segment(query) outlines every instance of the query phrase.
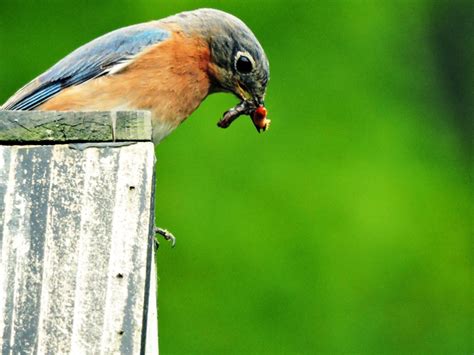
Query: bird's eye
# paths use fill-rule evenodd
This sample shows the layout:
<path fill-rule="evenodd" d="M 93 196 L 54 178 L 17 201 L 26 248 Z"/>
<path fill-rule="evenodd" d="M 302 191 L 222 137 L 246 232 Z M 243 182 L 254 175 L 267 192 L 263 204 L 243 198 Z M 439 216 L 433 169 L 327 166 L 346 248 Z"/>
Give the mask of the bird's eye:
<path fill-rule="evenodd" d="M 250 73 L 251 72 L 253 68 L 253 64 L 251 59 L 248 57 L 244 55 L 242 55 L 238 57 L 236 63 L 236 70 L 241 73 L 246 74 Z"/>

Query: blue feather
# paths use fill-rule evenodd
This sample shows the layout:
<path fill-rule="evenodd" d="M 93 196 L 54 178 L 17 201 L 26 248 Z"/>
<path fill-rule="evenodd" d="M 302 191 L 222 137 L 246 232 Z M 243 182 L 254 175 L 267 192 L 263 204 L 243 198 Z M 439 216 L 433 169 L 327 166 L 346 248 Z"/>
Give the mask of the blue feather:
<path fill-rule="evenodd" d="M 91 79 L 108 74 L 109 69 L 132 58 L 151 45 L 164 41 L 170 37 L 170 33 L 166 30 L 154 27 L 151 23 L 146 23 L 127 27 L 113 31 L 86 44 L 74 51 L 25 87 L 18 93 L 19 97 L 14 96 L 13 100 L 6 103 L 3 109 L 16 110 L 32 110 L 56 95 L 62 90 L 68 87 L 81 84 Z"/>
<path fill-rule="evenodd" d="M 53 83 L 49 85 L 34 92 L 28 96 L 23 100 L 19 101 L 13 110 L 27 110 L 31 107 L 36 107 L 43 103 L 48 99 L 60 92 L 61 88 L 61 83 Z"/>

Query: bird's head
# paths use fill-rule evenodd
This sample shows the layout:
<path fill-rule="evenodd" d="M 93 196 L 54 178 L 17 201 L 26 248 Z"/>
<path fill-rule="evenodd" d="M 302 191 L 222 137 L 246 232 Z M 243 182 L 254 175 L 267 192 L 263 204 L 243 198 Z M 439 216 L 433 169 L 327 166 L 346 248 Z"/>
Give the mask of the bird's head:
<path fill-rule="evenodd" d="M 210 73 L 214 80 L 212 90 L 217 91 L 224 91 L 233 93 L 242 100 L 254 100 L 256 105 L 262 105 L 264 99 L 269 76 L 269 63 L 264 51 L 258 40 L 248 27 L 239 19 L 229 14 L 220 11 L 203 9 L 203 15 L 208 19 L 205 23 L 207 37 L 211 51 Z"/>
<path fill-rule="evenodd" d="M 211 80 L 210 92 L 231 92 L 244 101 L 252 102 L 252 106 L 256 107 L 263 106 L 268 81 L 270 76 L 268 59 L 260 43 L 246 24 L 236 17 L 222 11 L 211 9 L 201 9 L 182 13 L 178 15 L 179 21 L 184 29 L 193 32 L 197 32 L 209 43 L 210 53 L 209 73 Z"/>
<path fill-rule="evenodd" d="M 234 94 L 242 100 L 253 100 L 257 106 L 262 105 L 264 99 L 269 78 L 269 63 L 263 49 L 258 41 L 252 33 L 241 21 L 231 17 L 234 21 L 225 24 L 223 31 L 218 31 L 220 33 L 210 38 L 211 56 L 210 72 L 214 80 L 212 89 L 215 91 L 221 91 L 230 92 Z"/>

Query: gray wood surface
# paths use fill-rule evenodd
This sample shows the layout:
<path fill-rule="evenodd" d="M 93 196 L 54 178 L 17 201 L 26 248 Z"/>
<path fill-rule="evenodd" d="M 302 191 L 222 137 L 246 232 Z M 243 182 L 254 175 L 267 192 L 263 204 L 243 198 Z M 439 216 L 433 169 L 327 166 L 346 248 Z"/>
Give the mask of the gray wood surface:
<path fill-rule="evenodd" d="M 122 141 L 150 141 L 152 136 L 150 113 L 146 111 L 88 112 L 8 111 L 0 110 L 0 142 L 17 144 L 28 142 L 99 142 Z"/>
<path fill-rule="evenodd" d="M 100 145 L 91 142 L 87 144 L 19 145 L 0 145 L 0 349 L 2 354 L 116 354 L 157 353 L 156 284 L 152 251 L 153 247 L 154 205 L 154 145 L 150 142 L 104 143 Z M 85 115 L 88 121 L 93 116 Z"/>

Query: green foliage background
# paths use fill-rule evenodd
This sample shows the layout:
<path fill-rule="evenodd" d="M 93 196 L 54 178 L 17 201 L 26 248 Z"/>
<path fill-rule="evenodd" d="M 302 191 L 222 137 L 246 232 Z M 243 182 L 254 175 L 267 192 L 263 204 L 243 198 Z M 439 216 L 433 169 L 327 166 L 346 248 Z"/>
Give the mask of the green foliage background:
<path fill-rule="evenodd" d="M 237 1 L 233 0 L 155 1 L 0 1 L 0 99 L 2 103 L 17 89 L 80 45 L 115 28 L 199 7 L 215 7 L 238 15 L 253 29 L 269 55 L 272 76 L 266 101 L 273 124 L 269 132 L 258 135 L 248 119 L 241 119 L 225 131 L 215 126 L 222 113 L 237 102 L 231 95 L 212 95 L 179 129 L 157 147 L 157 224 L 172 230 L 179 239 L 175 250 L 163 243 L 158 255 L 159 272 L 160 342 L 162 354 L 238 354 L 259 353 L 462 354 L 472 353 L 472 260 L 472 186 L 470 181 L 473 104 L 473 5 L 468 1 Z"/>

